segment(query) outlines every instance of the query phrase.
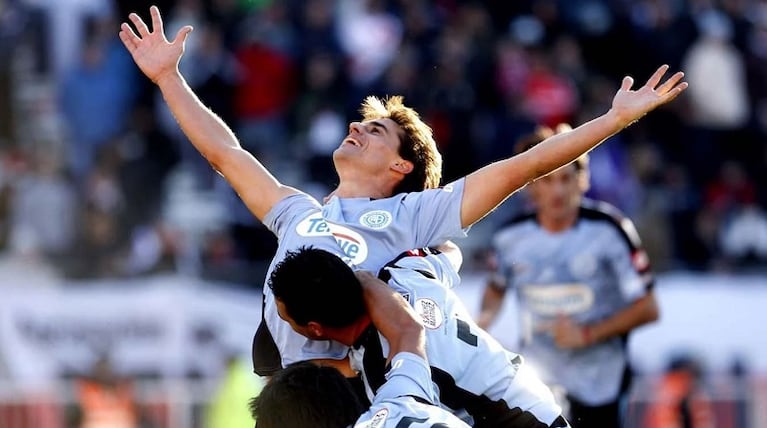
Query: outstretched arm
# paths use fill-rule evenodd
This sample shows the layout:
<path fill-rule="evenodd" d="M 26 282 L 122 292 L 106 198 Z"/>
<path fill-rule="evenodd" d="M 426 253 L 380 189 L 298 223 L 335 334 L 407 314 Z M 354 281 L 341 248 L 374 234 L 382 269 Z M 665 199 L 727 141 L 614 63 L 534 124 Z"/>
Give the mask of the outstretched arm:
<path fill-rule="evenodd" d="M 136 28 L 137 34 L 128 23 L 121 23 L 120 38 L 143 73 L 159 87 L 165 100 L 184 133 L 195 147 L 230 184 L 257 218 L 262 219 L 275 203 L 297 190 L 281 184 L 255 157 L 242 148 L 231 129 L 214 113 L 201 102 L 188 85 L 178 69 L 178 64 L 184 52 L 186 38 L 192 30 L 191 25 L 181 28 L 171 43 L 166 39 L 159 10 L 155 5 L 150 10 L 152 21 L 151 31 L 137 14 L 133 13 L 128 16 Z"/>
<path fill-rule="evenodd" d="M 501 203 L 510 195 L 532 181 L 570 163 L 580 156 L 659 106 L 671 101 L 687 88 L 687 82 L 681 82 L 683 72 L 677 72 L 661 84 L 661 80 L 669 68 L 665 65 L 659 68 L 639 90 L 631 90 L 634 80 L 630 77 L 625 77 L 619 90 L 615 96 L 610 111 L 568 132 L 560 133 L 549 138 L 531 149 L 512 157 L 486 166 L 468 175 L 466 179 L 461 209 L 461 226 L 466 227 L 481 219 Z"/>
<path fill-rule="evenodd" d="M 384 282 L 376 277 L 372 273 L 364 271 L 357 271 L 356 275 L 362 286 L 364 299 L 368 313 L 372 322 L 381 334 L 386 338 L 390 345 L 389 359 L 401 352 L 409 352 L 426 359 L 425 346 L 425 335 L 424 328 L 420 321 L 418 316 L 401 295 L 394 291 Z"/>

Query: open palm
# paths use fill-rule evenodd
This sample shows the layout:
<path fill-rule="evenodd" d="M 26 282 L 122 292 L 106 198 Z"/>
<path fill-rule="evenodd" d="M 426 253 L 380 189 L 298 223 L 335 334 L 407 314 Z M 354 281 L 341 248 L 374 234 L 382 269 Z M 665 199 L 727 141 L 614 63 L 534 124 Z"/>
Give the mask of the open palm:
<path fill-rule="evenodd" d="M 669 68 L 666 64 L 657 69 L 644 85 L 636 90 L 631 90 L 634 80 L 630 77 L 624 77 L 621 87 L 613 99 L 612 108 L 617 115 L 628 125 L 659 106 L 671 101 L 687 88 L 687 83 L 680 80 L 685 76 L 683 72 L 677 72 L 661 84 L 661 80 Z"/>
<path fill-rule="evenodd" d="M 178 72 L 178 64 L 184 52 L 186 37 L 192 30 L 192 26 L 184 26 L 178 32 L 173 42 L 169 42 L 165 36 L 162 19 L 159 10 L 156 6 L 151 6 L 150 11 L 152 22 L 152 32 L 137 14 L 131 13 L 129 18 L 136 28 L 138 35 L 128 23 L 122 23 L 119 34 L 120 38 L 132 56 L 137 65 L 146 76 L 156 83 L 164 77 Z"/>

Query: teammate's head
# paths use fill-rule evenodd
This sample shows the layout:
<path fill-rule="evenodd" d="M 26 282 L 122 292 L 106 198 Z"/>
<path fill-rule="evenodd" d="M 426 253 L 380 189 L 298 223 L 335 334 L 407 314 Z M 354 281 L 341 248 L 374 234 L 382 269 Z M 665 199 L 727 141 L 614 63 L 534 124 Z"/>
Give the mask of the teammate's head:
<path fill-rule="evenodd" d="M 335 255 L 327 251 L 311 247 L 302 247 L 297 250 L 287 252 L 286 256 L 276 265 L 270 276 L 268 283 L 277 301 L 277 306 L 281 317 L 290 323 L 294 330 L 312 339 L 324 339 L 317 327 L 343 328 L 351 325 L 366 313 L 361 285 L 351 268 Z"/>
<path fill-rule="evenodd" d="M 528 185 L 527 190 L 537 209 L 538 215 L 556 221 L 567 221 L 573 217 L 579 208 L 583 194 L 589 189 L 589 182 L 588 155 L 584 154 L 571 163 L 556 170 L 549 174 L 538 179 Z M 547 138 L 563 132 L 568 132 L 571 128 L 565 124 L 561 124 L 555 129 L 544 127 L 539 128 L 536 132 L 520 139 L 515 149 L 519 154 L 535 146 Z"/>
<path fill-rule="evenodd" d="M 309 362 L 299 362 L 291 365 L 276 374 L 262 390 L 259 395 L 250 401 L 250 410 L 256 422 L 256 428 L 338 428 L 351 426 L 365 410 L 349 382 L 339 371 L 331 367 L 319 366 Z"/>

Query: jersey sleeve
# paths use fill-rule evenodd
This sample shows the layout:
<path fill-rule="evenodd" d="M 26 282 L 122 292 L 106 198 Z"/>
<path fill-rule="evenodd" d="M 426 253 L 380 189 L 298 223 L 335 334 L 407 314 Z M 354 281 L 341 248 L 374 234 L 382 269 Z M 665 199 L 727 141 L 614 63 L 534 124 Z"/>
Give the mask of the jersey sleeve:
<path fill-rule="evenodd" d="M 428 248 L 410 250 L 403 253 L 385 266 L 384 269 L 391 267 L 403 268 L 418 272 L 422 275 L 435 279 L 446 288 L 452 288 L 460 283 L 460 277 L 449 257 L 445 254 Z"/>
<path fill-rule="evenodd" d="M 621 293 L 629 301 L 633 301 L 645 295 L 654 286 L 654 278 L 647 254 L 643 247 L 637 231 L 632 221 L 626 217 L 622 217 L 617 222 L 617 228 L 615 228 L 616 237 L 613 241 L 616 245 L 611 245 L 608 251 L 608 257 L 617 278 Z"/>
<path fill-rule="evenodd" d="M 279 238 L 283 236 L 283 232 L 299 214 L 304 213 L 321 208 L 320 203 L 306 193 L 297 193 L 288 196 L 277 202 L 265 216 L 263 222 L 266 227 Z"/>
<path fill-rule="evenodd" d="M 405 352 L 400 352 L 394 356 L 391 362 L 391 368 L 386 376 L 386 381 L 383 385 L 377 392 L 372 402 L 373 406 L 387 400 L 395 400 L 398 398 L 408 396 L 417 397 L 430 403 L 434 404 L 438 403 L 438 397 L 431 379 L 430 369 L 426 360 L 414 354 Z"/>
<path fill-rule="evenodd" d="M 460 284 L 460 277 L 457 271 L 454 267 L 448 256 L 443 253 L 438 253 L 427 256 L 432 265 L 436 275 L 440 282 L 442 284 L 447 288 L 452 288 L 459 284 Z"/>
<path fill-rule="evenodd" d="M 420 192 L 409 193 L 402 201 L 403 207 L 413 225 L 413 233 L 415 233 L 415 241 L 420 246 L 432 246 L 440 244 L 447 240 L 465 237 L 469 228 L 462 228 L 460 213 L 465 179 L 461 179 L 449 185 L 438 189 L 430 189 Z"/>

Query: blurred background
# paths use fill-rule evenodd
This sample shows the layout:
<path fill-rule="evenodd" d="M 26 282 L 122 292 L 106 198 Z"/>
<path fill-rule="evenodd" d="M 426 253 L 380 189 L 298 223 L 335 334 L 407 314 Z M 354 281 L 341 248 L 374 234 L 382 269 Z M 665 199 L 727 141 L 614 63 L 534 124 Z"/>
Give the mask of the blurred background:
<path fill-rule="evenodd" d="M 657 274 L 661 321 L 636 333 L 630 342 L 633 362 L 640 376 L 628 407 L 632 427 L 651 426 L 646 417 L 663 394 L 678 390 L 677 373 L 692 377 L 690 400 L 709 404 L 718 427 L 767 427 L 767 340 L 763 339 L 767 300 L 767 0 L 155 0 L 0 0 L 0 427 L 251 427 L 243 402 L 260 388 L 250 368 L 250 342 L 261 315 L 261 286 L 276 243 L 273 236 L 248 213 L 235 194 L 186 141 L 154 86 L 141 75 L 117 36 L 119 25 L 133 11 L 147 19 L 149 4 L 160 6 L 170 38 L 183 25 L 194 24 L 180 68 L 197 94 L 234 129 L 243 144 L 283 181 L 322 198 L 337 181 L 330 158 L 365 95 L 403 94 L 433 128 L 444 157 L 444 183 L 511 153 L 515 139 L 540 124 L 580 123 L 606 112 L 624 74 L 641 84 L 660 63 L 685 71 L 691 87 L 676 102 L 655 111 L 592 152 L 592 196 L 615 204 L 635 221 Z M 521 192 L 472 229 L 470 237 L 458 243 L 464 251 L 463 283 L 457 290 L 471 308 L 478 310 L 490 234 L 526 203 Z M 516 331 L 512 298 L 491 332 L 513 350 Z M 98 388 L 115 390 L 111 404 L 99 399 Z"/>

